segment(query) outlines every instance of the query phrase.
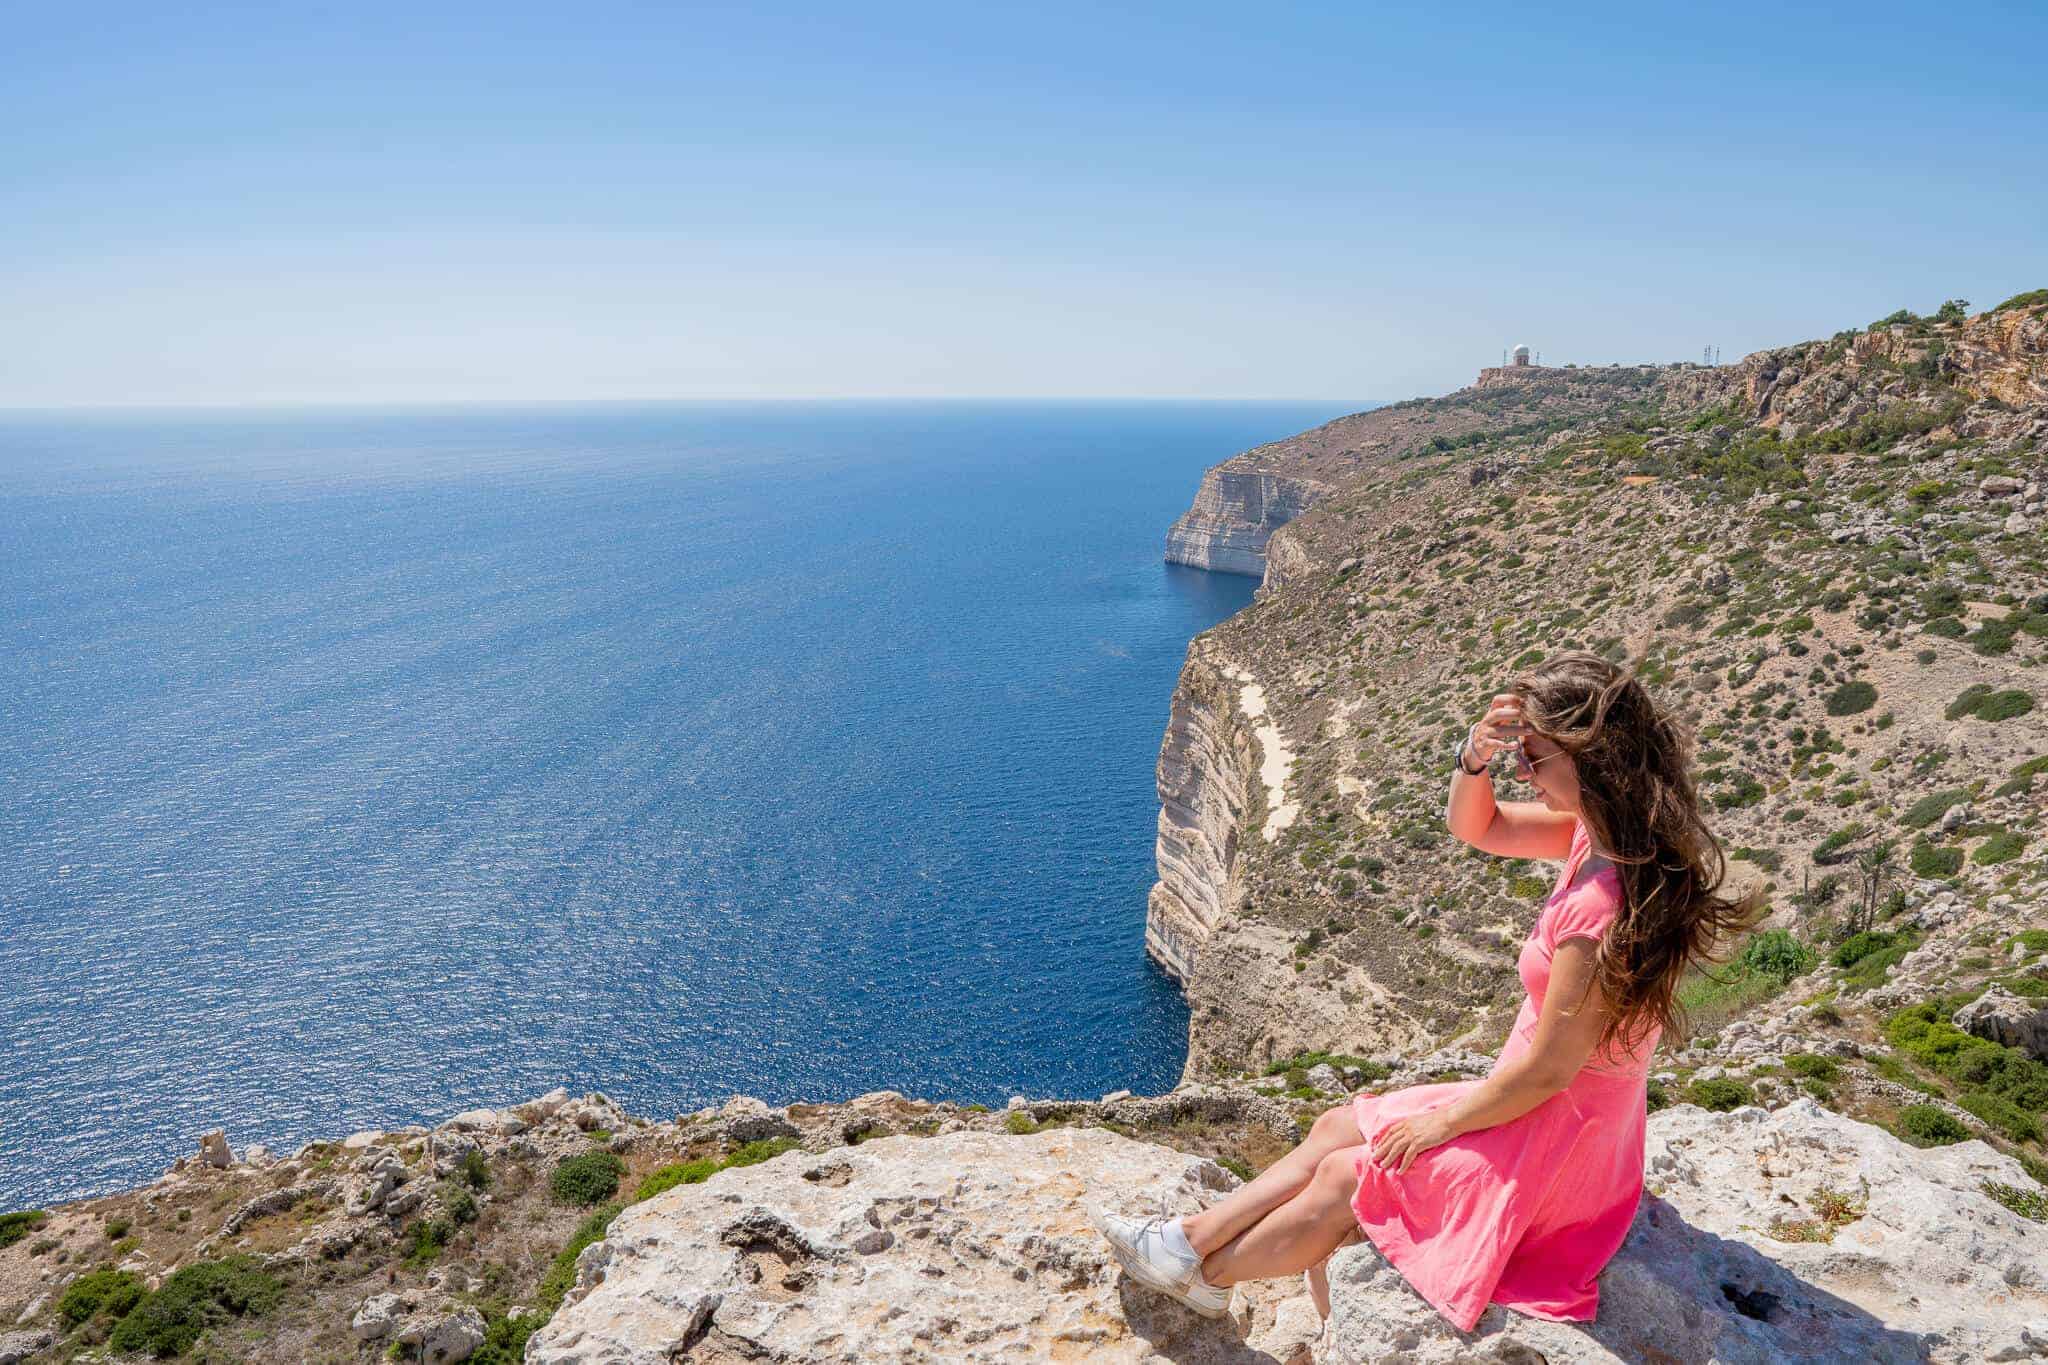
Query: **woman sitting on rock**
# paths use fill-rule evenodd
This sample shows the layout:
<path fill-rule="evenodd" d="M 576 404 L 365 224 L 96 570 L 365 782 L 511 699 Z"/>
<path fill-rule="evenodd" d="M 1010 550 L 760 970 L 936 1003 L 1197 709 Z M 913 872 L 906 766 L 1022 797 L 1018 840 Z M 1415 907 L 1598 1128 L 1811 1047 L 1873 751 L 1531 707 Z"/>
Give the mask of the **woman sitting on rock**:
<path fill-rule="evenodd" d="M 1633 677 L 1594 653 L 1561 654 L 1514 678 L 1459 743 L 1450 780 L 1446 824 L 1459 839 L 1498 857 L 1563 860 L 1564 867 L 1518 956 L 1525 1001 L 1497 1061 L 1485 1079 L 1362 1095 L 1321 1115 L 1299 1147 L 1213 1207 L 1182 1219 L 1094 1216 L 1129 1275 L 1211 1317 L 1225 1313 L 1235 1283 L 1316 1269 L 1338 1247 L 1364 1235 L 1459 1330 L 1470 1331 L 1491 1301 L 1543 1319 L 1592 1320 L 1598 1301 L 1596 1277 L 1627 1235 L 1642 1189 L 1648 1065 L 1662 1031 L 1675 1025 L 1674 991 L 1688 964 L 1704 960 L 1754 918 L 1755 899 L 1719 895 L 1725 861 L 1702 817 L 1687 763 L 1690 738 Z M 1487 764 L 1505 750 L 1540 800 L 1496 804 Z M 1327 1293 L 1313 1270 L 1310 1285 L 1327 1317 Z"/>

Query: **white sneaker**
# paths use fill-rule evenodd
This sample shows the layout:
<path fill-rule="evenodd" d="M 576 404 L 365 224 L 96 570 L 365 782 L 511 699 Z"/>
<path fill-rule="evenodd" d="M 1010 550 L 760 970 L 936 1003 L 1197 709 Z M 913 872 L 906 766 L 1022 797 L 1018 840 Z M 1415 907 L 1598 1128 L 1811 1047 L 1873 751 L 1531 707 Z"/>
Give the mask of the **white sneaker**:
<path fill-rule="evenodd" d="M 1121 1266 L 1134 1280 L 1177 1300 L 1205 1318 L 1218 1318 L 1227 1314 L 1234 1288 L 1210 1286 L 1201 1276 L 1201 1257 L 1183 1254 L 1168 1246 L 1163 1232 L 1168 1216 L 1141 1218 L 1107 1214 L 1098 1209 L 1090 1209 L 1090 1221 L 1107 1240 Z"/>

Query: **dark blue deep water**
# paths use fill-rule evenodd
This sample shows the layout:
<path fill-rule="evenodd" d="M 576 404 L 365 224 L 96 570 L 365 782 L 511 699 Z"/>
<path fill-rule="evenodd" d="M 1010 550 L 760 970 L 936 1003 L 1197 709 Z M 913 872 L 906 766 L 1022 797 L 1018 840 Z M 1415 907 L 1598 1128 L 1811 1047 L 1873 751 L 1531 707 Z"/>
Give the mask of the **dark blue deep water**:
<path fill-rule="evenodd" d="M 1170 1087 L 1183 1061 L 1186 1010 L 1140 946 L 1156 809 L 1152 767 L 1187 640 L 1248 602 L 1253 581 L 1163 566 L 1161 539 L 1210 462 L 1338 415 L 1339 404 L 844 404 L 0 418 L 0 1210 L 148 1180 L 208 1128 L 277 1146 L 515 1101 L 566 1083 L 662 1116 L 746 1091 L 777 1102 L 886 1088 L 963 1101 Z"/>

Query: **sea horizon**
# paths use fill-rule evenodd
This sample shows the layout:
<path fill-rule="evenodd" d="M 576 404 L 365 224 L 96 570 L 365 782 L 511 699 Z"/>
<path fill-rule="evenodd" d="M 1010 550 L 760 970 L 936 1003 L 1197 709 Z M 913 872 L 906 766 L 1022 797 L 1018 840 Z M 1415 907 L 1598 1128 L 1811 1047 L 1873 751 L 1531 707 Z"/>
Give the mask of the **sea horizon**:
<path fill-rule="evenodd" d="M 1168 1089 L 1185 1053 L 1186 1005 L 1141 949 L 1157 807 L 1151 772 L 1187 639 L 1248 603 L 1256 581 L 1162 564 L 1163 536 L 1211 463 L 1350 410 L 1346 405 L 951 399 L 532 404 L 487 409 L 253 410 L 107 422 L 0 414 L 0 551 L 8 559 L 5 739 L 21 757 L 0 853 L 0 896 L 15 927 L 0 952 L 15 991 L 0 1015 L 20 1067 L 0 1082 L 0 1203 L 44 1203 L 147 1180 L 210 1128 L 277 1147 L 527 1098 L 561 1083 L 659 1113 L 748 1092 L 778 1103 L 886 1088 L 999 1106 L 1006 1094 Z"/>

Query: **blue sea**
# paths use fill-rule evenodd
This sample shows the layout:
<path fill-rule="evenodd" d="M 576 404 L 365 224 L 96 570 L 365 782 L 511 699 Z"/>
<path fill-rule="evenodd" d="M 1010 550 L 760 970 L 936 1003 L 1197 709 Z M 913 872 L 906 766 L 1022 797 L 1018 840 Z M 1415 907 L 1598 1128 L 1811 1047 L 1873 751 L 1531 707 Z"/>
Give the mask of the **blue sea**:
<path fill-rule="evenodd" d="M 1154 761 L 1188 639 L 1247 604 L 1254 581 L 1163 565 L 1163 535 L 1210 463 L 1348 411 L 1343 404 L 957 402 L 621 406 L 0 416 L 0 1106 L 0 1209 L 56 1201 L 149 1180 L 211 1128 L 278 1147 L 522 1100 L 562 1083 L 661 1117 L 747 1092 L 777 1103 L 887 1089 L 963 1102 L 1170 1088 L 1185 1056 L 1186 1007 L 1141 949 L 1156 809 Z"/>

